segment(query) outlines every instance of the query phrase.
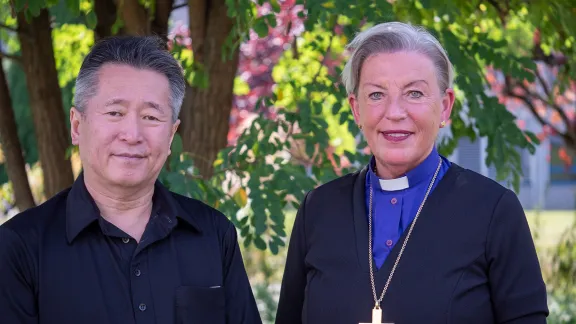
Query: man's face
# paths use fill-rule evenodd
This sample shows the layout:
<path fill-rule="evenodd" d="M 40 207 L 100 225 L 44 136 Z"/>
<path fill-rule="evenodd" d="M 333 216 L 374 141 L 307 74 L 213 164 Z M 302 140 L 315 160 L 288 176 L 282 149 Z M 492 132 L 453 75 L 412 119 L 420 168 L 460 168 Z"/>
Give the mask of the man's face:
<path fill-rule="evenodd" d="M 81 114 L 74 107 L 70 111 L 72 144 L 78 145 L 85 175 L 103 185 L 118 187 L 135 187 L 152 184 L 157 178 L 170 152 L 171 143 L 180 121 L 173 123 L 170 102 L 170 88 L 168 79 L 163 75 L 154 71 L 134 68 L 127 65 L 105 64 L 99 71 L 97 94 L 88 100 L 86 110 Z"/>

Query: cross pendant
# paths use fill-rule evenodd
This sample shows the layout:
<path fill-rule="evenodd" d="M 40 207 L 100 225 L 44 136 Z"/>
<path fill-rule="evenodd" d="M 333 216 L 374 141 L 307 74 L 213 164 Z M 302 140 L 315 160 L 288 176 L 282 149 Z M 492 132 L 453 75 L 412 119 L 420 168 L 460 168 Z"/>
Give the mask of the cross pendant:
<path fill-rule="evenodd" d="M 358 323 L 361 324 L 395 324 L 393 323 L 383 323 L 382 320 L 382 309 L 379 307 L 377 306 L 373 308 L 372 313 L 372 322 L 370 323 Z"/>

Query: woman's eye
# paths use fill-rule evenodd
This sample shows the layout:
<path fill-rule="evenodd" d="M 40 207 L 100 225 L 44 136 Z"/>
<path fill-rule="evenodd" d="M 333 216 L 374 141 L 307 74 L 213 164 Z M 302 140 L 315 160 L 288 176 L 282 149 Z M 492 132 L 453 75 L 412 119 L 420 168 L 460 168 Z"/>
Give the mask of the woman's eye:
<path fill-rule="evenodd" d="M 409 93 L 409 97 L 413 99 L 417 99 L 422 97 L 423 95 L 424 94 L 420 91 L 413 90 L 415 91 L 410 91 Z"/>
<path fill-rule="evenodd" d="M 373 100 L 378 100 L 382 98 L 383 94 L 380 92 L 376 92 L 369 94 L 369 98 Z"/>

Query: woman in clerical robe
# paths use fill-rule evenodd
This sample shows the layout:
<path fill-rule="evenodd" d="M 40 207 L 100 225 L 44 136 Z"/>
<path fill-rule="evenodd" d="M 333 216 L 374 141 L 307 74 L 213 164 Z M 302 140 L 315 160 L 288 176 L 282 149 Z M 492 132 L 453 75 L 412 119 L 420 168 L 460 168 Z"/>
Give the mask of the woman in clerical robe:
<path fill-rule="evenodd" d="M 347 324 L 370 323 L 423 324 L 443 323 L 468 324 L 512 323 L 519 324 L 545 323 L 548 314 L 546 290 L 531 234 L 522 206 L 513 192 L 490 179 L 451 162 L 437 152 L 435 142 L 440 128 L 445 127 L 454 103 L 453 68 L 445 51 L 437 40 L 425 30 L 401 23 L 383 23 L 359 33 L 350 44 L 351 56 L 342 74 L 355 120 L 364 134 L 373 155 L 370 163 L 360 171 L 342 177 L 310 191 L 301 203 L 291 235 L 276 319 L 276 324 Z"/>

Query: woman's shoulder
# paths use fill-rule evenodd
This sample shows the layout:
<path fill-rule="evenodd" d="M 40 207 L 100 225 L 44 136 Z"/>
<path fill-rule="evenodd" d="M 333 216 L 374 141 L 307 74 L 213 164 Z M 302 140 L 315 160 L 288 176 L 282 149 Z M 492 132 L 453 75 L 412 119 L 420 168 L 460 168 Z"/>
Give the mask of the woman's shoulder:
<path fill-rule="evenodd" d="M 317 196 L 332 195 L 339 192 L 344 192 L 348 193 L 353 190 L 354 186 L 359 184 L 358 181 L 364 177 L 366 173 L 367 168 L 365 167 L 359 170 L 345 174 L 320 185 L 309 192 L 308 196 Z"/>
<path fill-rule="evenodd" d="M 481 201 L 484 204 L 498 203 L 503 197 L 510 198 L 510 195 L 515 196 L 514 192 L 502 184 L 491 178 L 473 170 L 461 166 L 451 161 L 451 166 L 446 175 L 445 174 L 446 185 L 441 189 L 447 194 L 464 198 L 465 197 L 474 197 L 476 201 Z"/>
<path fill-rule="evenodd" d="M 460 188 L 461 187 L 466 187 L 475 188 L 476 190 L 489 191 L 494 191 L 503 192 L 508 189 L 500 183 L 495 180 L 476 171 L 461 166 L 454 162 L 451 162 L 451 166 L 449 172 L 453 173 L 457 176 L 456 181 L 456 186 Z"/>

